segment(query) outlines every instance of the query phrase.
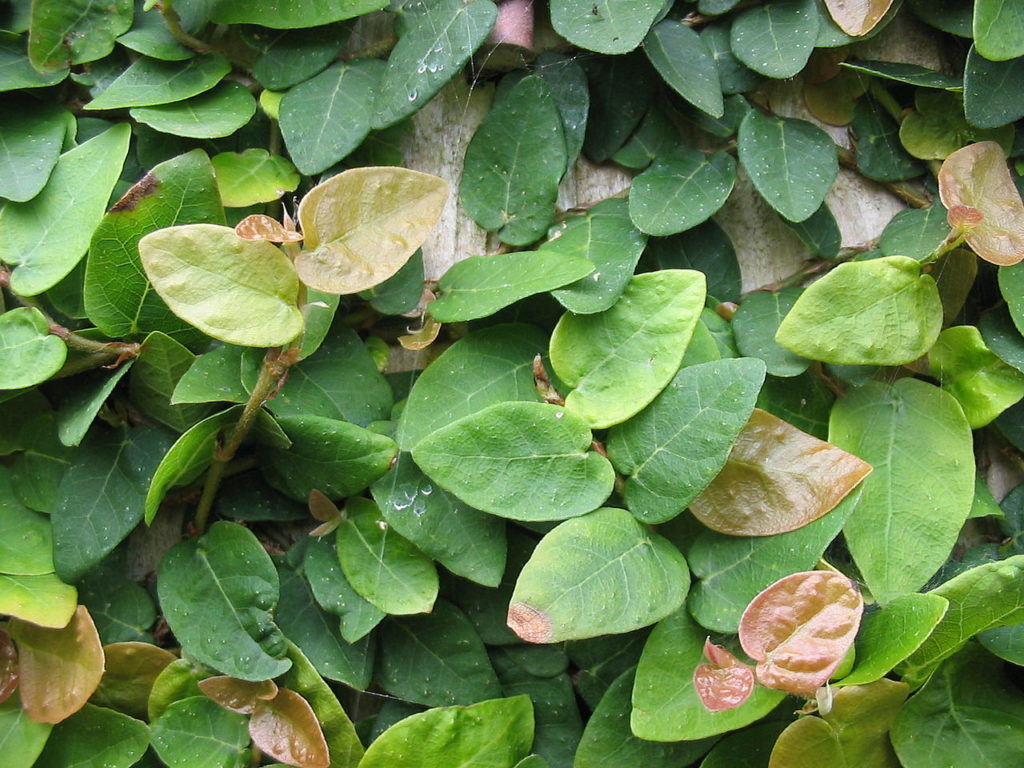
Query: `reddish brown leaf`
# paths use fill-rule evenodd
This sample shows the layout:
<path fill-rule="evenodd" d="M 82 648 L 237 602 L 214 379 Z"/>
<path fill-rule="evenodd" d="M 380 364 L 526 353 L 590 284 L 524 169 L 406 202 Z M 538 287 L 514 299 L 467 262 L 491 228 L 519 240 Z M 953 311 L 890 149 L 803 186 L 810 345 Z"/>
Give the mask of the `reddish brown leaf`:
<path fill-rule="evenodd" d="M 273 680 L 268 680 L 255 682 L 242 680 L 228 676 L 216 676 L 202 680 L 198 684 L 200 690 L 208 697 L 225 709 L 242 714 L 249 714 L 253 712 L 260 701 L 272 699 L 278 694 L 278 688 Z"/>
<path fill-rule="evenodd" d="M 863 608 L 863 601 L 856 584 L 844 575 L 829 571 L 810 571 L 789 575 L 769 586 L 753 599 L 741 617 L 739 631 L 741 646 L 748 656 L 757 661 L 756 674 L 758 682 L 768 687 L 808 696 L 826 682 L 841 662 L 853 642 L 859 626 Z"/>
<path fill-rule="evenodd" d="M 734 445 L 728 461 L 717 477 L 690 505 L 691 512 L 708 527 L 726 534 L 741 536 L 765 536 L 795 530 L 832 510 L 873 468 L 861 459 L 802 431 L 760 408 L 755 410 Z"/>
<path fill-rule="evenodd" d="M 18 659 L 17 650 L 9 635 L 0 629 L 0 704 L 10 697 L 18 685 Z"/>
<path fill-rule="evenodd" d="M 848 35 L 855 37 L 863 36 L 872 30 L 884 16 L 892 4 L 893 0 L 824 0 L 829 12 L 836 24 Z"/>
<path fill-rule="evenodd" d="M 37 722 L 58 723 L 81 709 L 98 686 L 104 670 L 104 654 L 99 636 L 87 609 L 80 604 L 67 626 L 61 629 L 43 628 L 18 619 L 11 619 L 9 630 L 18 647 L 19 659 L 20 694 L 23 708 L 29 718 Z"/>
<path fill-rule="evenodd" d="M 984 221 L 984 216 L 982 212 L 975 208 L 963 205 L 957 205 L 948 211 L 947 220 L 951 227 L 960 230 L 967 230 L 977 226 Z"/>
<path fill-rule="evenodd" d="M 155 679 L 165 667 L 177 659 L 175 655 L 150 643 L 138 642 L 121 642 L 103 646 L 106 669 L 97 689 L 91 698 L 92 703 L 114 709 L 139 719 L 146 719 L 149 696 Z"/>
<path fill-rule="evenodd" d="M 296 692 L 282 687 L 273 699 L 258 701 L 250 720 L 249 731 L 254 744 L 267 755 L 282 763 L 303 768 L 326 768 L 330 762 L 329 752 L 323 733 L 312 709 L 306 700 Z"/>
<path fill-rule="evenodd" d="M 744 703 L 752 693 L 754 684 L 754 670 L 723 647 L 713 644 L 708 638 L 704 646 L 704 654 L 710 663 L 698 665 L 693 674 L 693 685 L 704 707 L 710 711 L 715 712 L 736 708 Z"/>
<path fill-rule="evenodd" d="M 289 243 L 302 241 L 303 236 L 292 228 L 287 228 L 275 219 L 263 214 L 253 214 L 246 217 L 235 226 L 235 232 L 242 240 L 257 241 L 265 241 L 277 243 Z"/>
<path fill-rule="evenodd" d="M 948 219 L 951 226 L 956 227 L 961 223 L 962 212 L 953 213 L 963 207 L 975 209 L 982 218 L 965 231 L 965 240 L 980 258 L 1004 267 L 1024 260 L 1024 205 L 1009 172 L 1003 150 L 996 142 L 986 141 L 966 146 L 949 155 L 943 163 L 938 175 L 940 198 L 950 212 Z"/>

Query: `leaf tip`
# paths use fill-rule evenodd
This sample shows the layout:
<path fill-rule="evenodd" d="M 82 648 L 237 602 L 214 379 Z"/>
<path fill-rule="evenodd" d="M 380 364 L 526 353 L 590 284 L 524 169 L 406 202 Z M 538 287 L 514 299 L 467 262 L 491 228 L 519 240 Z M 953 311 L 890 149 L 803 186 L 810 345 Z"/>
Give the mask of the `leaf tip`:
<path fill-rule="evenodd" d="M 554 642 L 554 638 L 551 621 L 547 613 L 525 603 L 511 603 L 508 611 L 507 624 L 520 639 L 532 643 L 549 643 Z"/>

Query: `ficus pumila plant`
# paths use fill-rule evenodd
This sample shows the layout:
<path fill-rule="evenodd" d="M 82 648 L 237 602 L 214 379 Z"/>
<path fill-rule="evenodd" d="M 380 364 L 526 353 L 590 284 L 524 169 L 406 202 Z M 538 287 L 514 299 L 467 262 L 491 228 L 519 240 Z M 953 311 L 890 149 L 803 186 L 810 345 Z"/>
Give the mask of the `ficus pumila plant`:
<path fill-rule="evenodd" d="M 1024 23 L 1014 3 L 907 0 L 297 0 L 287 3 L 220 0 L 8 0 L 0 5 L 0 744 L 5 768 L 296 768 L 716 766 L 915 768 L 1018 765 L 1024 758 L 1024 486 L 1015 487 L 1024 466 L 1024 150 L 1015 133 L 1024 114 Z"/>

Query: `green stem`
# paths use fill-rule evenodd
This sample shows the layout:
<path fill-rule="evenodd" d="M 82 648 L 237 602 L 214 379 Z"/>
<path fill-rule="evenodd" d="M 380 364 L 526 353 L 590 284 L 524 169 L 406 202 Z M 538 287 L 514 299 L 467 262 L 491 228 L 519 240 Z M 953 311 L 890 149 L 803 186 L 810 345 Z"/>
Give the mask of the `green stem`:
<path fill-rule="evenodd" d="M 173 7 L 173 0 L 162 0 L 154 6 L 159 10 L 170 33 L 180 44 L 199 53 L 205 53 L 212 50 L 211 46 L 186 32 L 181 25 L 180 17 Z"/>
<path fill-rule="evenodd" d="M 290 366 L 297 360 L 297 349 L 292 346 L 286 349 L 276 348 L 268 350 L 264 358 L 260 373 L 239 419 L 215 449 L 212 463 L 206 475 L 201 496 L 197 506 L 194 522 L 198 534 L 205 532 L 215 496 L 229 464 L 254 426 L 264 404 L 276 395 Z"/>
<path fill-rule="evenodd" d="M 966 231 L 954 227 L 944 240 L 934 251 L 921 261 L 921 265 L 931 264 L 943 256 L 961 246 L 965 242 Z"/>

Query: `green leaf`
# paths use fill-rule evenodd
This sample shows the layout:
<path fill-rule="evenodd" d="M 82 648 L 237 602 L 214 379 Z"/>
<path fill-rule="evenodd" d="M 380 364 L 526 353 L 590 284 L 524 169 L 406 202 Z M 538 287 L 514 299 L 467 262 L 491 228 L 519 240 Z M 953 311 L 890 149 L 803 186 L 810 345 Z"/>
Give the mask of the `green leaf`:
<path fill-rule="evenodd" d="M 973 46 L 968 54 L 964 77 L 964 111 L 968 122 L 981 128 L 996 128 L 1016 121 L 1024 115 L 1024 105 L 1009 96 L 1024 88 L 1024 49 L 1018 56 L 1007 61 L 991 61 L 979 54 L 977 48 Z"/>
<path fill-rule="evenodd" d="M 75 588 L 64 583 L 54 573 L 20 576 L 0 574 L 0 613 L 45 627 L 58 628 L 66 626 L 75 611 L 77 603 L 77 593 Z"/>
<path fill-rule="evenodd" d="M 85 0 L 73 0 L 65 3 L 39 2 L 32 5 L 28 45 L 29 57 L 34 68 L 42 73 L 50 73 L 65 69 L 68 65 L 90 62 L 105 57 L 113 50 L 115 38 L 129 29 L 133 15 L 133 0 L 117 0 L 106 4 Z"/>
<path fill-rule="evenodd" d="M 306 580 L 296 572 L 278 567 L 281 598 L 274 617 L 283 634 L 298 646 L 319 674 L 328 679 L 338 681 L 358 690 L 365 690 L 371 682 L 376 647 L 368 637 L 351 644 L 342 638 L 336 618 L 324 612 L 317 604 Z"/>
<path fill-rule="evenodd" d="M 470 257 L 458 262 L 448 269 L 438 282 L 439 298 L 429 304 L 428 311 L 438 322 L 457 322 L 486 317 L 519 300 L 535 294 L 552 290 L 581 279 L 594 272 L 595 264 L 584 256 L 552 251 L 519 251 L 495 255 Z"/>
<path fill-rule="evenodd" d="M 679 608 L 689 587 L 689 575 L 685 560 L 672 543 L 649 530 L 623 509 L 602 508 L 585 516 L 563 522 L 542 539 L 518 578 L 509 609 L 508 624 L 518 636 L 529 642 L 550 643 L 631 631 L 658 621 Z M 639 590 L 645 595 L 641 601 L 634 597 Z"/>
<path fill-rule="evenodd" d="M 977 128 L 969 124 L 963 114 L 963 104 L 959 94 L 919 89 L 915 97 L 915 110 L 906 115 L 900 125 L 899 137 L 902 144 L 912 156 L 923 159 L 943 159 L 967 144 L 988 140 L 997 141 L 1007 154 L 1012 146 L 1014 132 L 1012 126 L 990 129 Z"/>
<path fill-rule="evenodd" d="M 804 290 L 798 287 L 789 287 L 776 292 L 760 291 L 749 294 L 740 305 L 733 318 L 732 323 L 737 347 L 742 355 L 763 360 L 770 375 L 782 377 L 798 376 L 806 370 L 810 361 L 784 348 L 775 341 L 775 336 L 782 320 L 789 312 Z"/>
<path fill-rule="evenodd" d="M 987 425 L 1005 410 L 1024 397 L 1024 374 L 1003 362 L 985 345 L 980 332 L 975 326 L 956 326 L 944 330 L 928 355 L 929 365 L 933 376 L 938 379 L 943 389 L 953 395 L 961 405 L 972 430 Z"/>
<path fill-rule="evenodd" d="M 501 241 L 513 245 L 527 245 L 543 235 L 552 221 L 559 182 L 566 168 L 567 158 L 562 120 L 557 106 L 545 81 L 539 77 L 526 77 L 499 101 L 486 116 L 467 147 L 460 186 L 460 200 L 467 213 L 483 228 L 497 232 Z"/>
<path fill-rule="evenodd" d="M 328 745 L 330 756 L 329 768 L 355 768 L 363 755 L 363 747 L 351 721 L 332 690 L 295 645 L 287 642 L 287 655 L 293 664 L 280 680 L 281 684 L 302 695 L 313 709 Z"/>
<path fill-rule="evenodd" d="M 206 53 L 191 59 L 184 63 L 160 61 L 143 57 L 137 60 L 104 89 L 102 93 L 84 107 L 88 110 L 105 110 L 158 105 L 181 101 L 210 90 L 231 70 L 231 64 L 219 53 Z"/>
<path fill-rule="evenodd" d="M 0 92 L 5 91 L 40 88 L 58 84 L 68 76 L 69 70 L 67 66 L 60 67 L 49 73 L 42 73 L 36 70 L 30 62 L 27 52 L 24 37 L 8 32 L 1 32 L 0 37 Z"/>
<path fill-rule="evenodd" d="M 834 694 L 832 708 L 820 717 L 804 717 L 790 724 L 779 737 L 771 754 L 769 768 L 816 768 L 823 765 L 850 765 L 895 768 L 899 765 L 889 739 L 889 729 L 908 696 L 909 688 L 906 684 L 888 680 L 880 680 L 870 685 L 844 688 Z"/>
<path fill-rule="evenodd" d="M 309 175 L 320 173 L 344 158 L 359 146 L 370 132 L 372 115 L 371 108 L 374 94 L 379 91 L 384 65 L 372 58 L 348 62 L 341 62 L 289 90 L 280 104 L 280 125 L 283 138 L 292 160 L 301 172 Z"/>
<path fill-rule="evenodd" d="M 217 185 L 223 205 L 230 207 L 244 207 L 263 202 L 271 202 L 280 198 L 284 193 L 293 191 L 297 188 L 300 178 L 294 166 L 285 158 L 261 149 L 247 149 L 240 153 L 226 152 L 214 156 L 211 160 L 216 173 Z"/>
<path fill-rule="evenodd" d="M 690 229 L 705 221 L 722 207 L 732 190 L 736 177 L 736 165 L 732 157 L 724 152 L 717 152 L 706 156 L 703 152 L 681 144 L 655 160 L 653 164 L 635 179 L 629 195 L 629 215 L 636 227 L 647 234 L 664 236 Z"/>
<path fill-rule="evenodd" d="M 413 450 L 413 459 L 432 480 L 470 505 L 486 512 L 518 520 L 559 520 L 584 514 L 598 507 L 611 493 L 614 472 L 608 460 L 590 449 L 593 437 L 585 422 L 564 408 L 543 403 L 507 402 L 490 406 L 434 432 L 417 443 Z"/>
<path fill-rule="evenodd" d="M 715 60 L 722 92 L 726 95 L 740 94 L 755 89 L 763 80 L 763 76 L 747 67 L 734 55 L 731 45 L 731 19 L 727 18 L 723 20 L 717 20 L 703 27 L 700 32 L 701 39 Z"/>
<path fill-rule="evenodd" d="M 211 350 L 197 357 L 176 385 L 171 397 L 171 404 L 188 403 L 225 402 L 244 403 L 249 395 L 241 381 L 243 367 L 249 360 L 251 349 L 228 345 L 215 345 Z"/>
<path fill-rule="evenodd" d="M 693 618 L 710 631 L 733 633 L 738 630 L 741 615 L 752 599 L 771 584 L 789 574 L 813 568 L 829 544 L 835 539 L 855 508 L 860 491 L 854 491 L 829 513 L 794 531 L 765 537 L 742 537 L 732 536 L 708 529 L 697 532 L 685 555 L 696 580 L 687 601 L 687 606 Z"/>
<path fill-rule="evenodd" d="M 209 406 L 188 404 L 172 405 L 170 401 L 176 385 L 195 360 L 195 356 L 171 337 L 159 332 L 152 332 L 144 341 L 142 350 L 133 367 L 129 383 L 132 402 L 142 413 L 178 432 L 185 431 L 209 414 Z"/>
<path fill-rule="evenodd" d="M 194 57 L 196 52 L 180 44 L 171 33 L 163 16 L 158 9 L 151 8 L 147 11 L 143 8 L 141 12 L 135 14 L 131 29 L 118 37 L 117 42 L 128 49 L 149 57 L 170 61 L 182 61 Z M 183 29 L 187 32 L 193 33 L 208 20 L 197 6 L 194 12 L 189 12 L 188 5 L 179 6 L 184 15 L 180 14 Z"/>
<path fill-rule="evenodd" d="M 925 768 L 935 765 L 936 755 L 948 765 L 970 765 L 979 768 L 1000 768 L 1024 761 L 1024 697 L 1001 670 L 1002 662 L 973 644 L 945 663 L 929 681 L 898 713 L 889 736 L 902 765 L 908 768 Z"/>
<path fill-rule="evenodd" d="M 595 271 L 579 280 L 551 293 L 569 311 L 579 314 L 590 314 L 608 309 L 614 304 L 626 286 L 644 249 L 646 237 L 633 226 L 628 215 L 628 205 L 625 200 L 614 198 L 598 203 L 581 216 L 572 218 L 561 224 L 538 249 L 541 253 L 549 251 L 567 255 L 577 255 L 590 259 Z"/>
<path fill-rule="evenodd" d="M 534 326 L 523 324 L 503 324 L 476 331 L 457 341 L 431 364 L 414 382 L 401 417 L 397 438 L 402 450 L 411 450 L 425 437 L 461 418 L 477 412 L 488 406 L 509 401 L 537 401 L 541 399 L 534 385 L 533 376 L 533 363 L 535 356 L 544 352 L 547 345 L 547 337 Z"/>
<path fill-rule="evenodd" d="M 704 275 L 688 270 L 663 270 L 633 276 L 617 303 L 604 312 L 590 315 L 564 314 L 556 326 L 551 337 L 551 360 L 555 373 L 574 390 L 566 396 L 566 409 L 596 428 L 604 428 L 624 421 L 645 407 L 669 382 L 677 370 L 696 323 L 705 298 Z"/>
<path fill-rule="evenodd" d="M 950 226 L 946 220 L 947 210 L 938 200 L 926 208 L 906 209 L 896 214 L 886 226 L 878 246 L 885 256 L 902 255 L 922 262 L 936 251 L 950 233 Z"/>
<path fill-rule="evenodd" d="M 79 768 L 130 768 L 142 756 L 149 744 L 149 730 L 143 722 L 110 709 L 86 704 L 84 708 L 56 726 L 44 750 L 35 764 L 35 768 L 65 768 L 70 765 Z"/>
<path fill-rule="evenodd" d="M 734 248 L 728 234 L 711 218 L 697 227 L 667 238 L 654 238 L 649 241 L 646 253 L 660 269 L 690 269 L 704 272 L 707 280 L 707 295 L 720 300 L 739 302 L 741 297 L 741 275 Z"/>
<path fill-rule="evenodd" d="M 116 553 L 91 571 L 79 582 L 79 601 L 89 609 L 103 643 L 128 642 L 152 643 L 153 637 L 149 630 L 157 620 L 155 601 L 141 585 L 126 578 L 127 566 L 113 563 L 119 558 Z"/>
<path fill-rule="evenodd" d="M 229 136 L 248 123 L 256 111 L 256 100 L 242 84 L 232 81 L 223 81 L 212 89 L 186 99 L 166 104 L 131 108 L 130 114 L 133 119 L 163 133 L 201 139 L 215 138 Z"/>
<path fill-rule="evenodd" d="M 767 115 L 755 110 L 750 110 L 740 125 L 737 138 L 740 161 L 750 176 L 756 189 L 781 216 L 792 221 L 802 221 L 817 212 L 838 173 L 836 148 L 830 137 L 821 129 L 804 120 Z"/>
<path fill-rule="evenodd" d="M 385 7 L 387 3 L 382 0 L 349 0 L 341 4 L 316 0 L 293 0 L 287 3 L 274 2 L 253 4 L 247 0 L 207 0 L 211 21 L 222 24 L 255 24 L 275 29 L 288 29 L 320 26 L 369 13 Z"/>
<path fill-rule="evenodd" d="M 305 241 L 295 263 L 299 276 L 306 285 L 327 293 L 353 293 L 373 287 L 396 274 L 428 237 L 439 219 L 448 197 L 448 184 L 440 177 L 396 167 L 371 167 L 347 170 L 314 187 L 303 199 L 299 207 L 298 216 Z"/>
<path fill-rule="evenodd" d="M 53 725 L 46 723 L 37 723 L 30 719 L 21 707 L 19 698 L 15 695 L 0 704 L 0 747 L 3 751 L 9 768 L 32 768 L 38 756 L 43 749 L 51 732 Z"/>
<path fill-rule="evenodd" d="M 436 569 L 431 559 L 391 529 L 374 503 L 361 497 L 348 500 L 347 519 L 338 527 L 337 540 L 338 555 L 345 577 L 357 593 L 387 614 L 410 614 L 430 612 L 438 593 L 438 579 Z"/>
<path fill-rule="evenodd" d="M 269 447 L 265 454 L 266 464 L 260 468 L 268 482 L 282 492 L 298 500 L 305 501 L 312 489 L 317 488 L 331 498 L 340 498 L 352 495 L 366 488 L 385 473 L 398 450 L 397 445 L 388 437 L 371 432 L 348 422 L 312 415 L 283 416 L 277 421 L 292 441 L 291 448 Z"/>
<path fill-rule="evenodd" d="M 288 379 L 278 395 L 267 403 L 267 407 L 278 417 L 309 415 L 347 421 L 362 427 L 368 426 L 371 422 L 387 419 L 394 400 L 390 385 L 377 369 L 369 352 L 358 335 L 349 328 L 335 326 L 314 355 L 289 369 Z"/>
<path fill-rule="evenodd" d="M 636 0 L 627 4 L 617 3 L 612 0 L 599 0 L 595 3 L 585 0 L 553 0 L 551 8 L 551 22 L 556 32 L 580 48 L 606 54 L 623 54 L 633 50 L 643 41 L 652 25 L 659 15 L 664 4 L 659 0 Z"/>
<path fill-rule="evenodd" d="M 24 296 L 35 295 L 51 288 L 67 276 L 85 254 L 92 234 L 103 215 L 109 196 L 120 173 L 128 148 L 130 130 L 128 124 L 120 124 L 61 155 L 43 191 L 30 201 L 23 203 L 8 202 L 0 212 L 0 228 L 6 233 L 0 244 L 0 260 L 17 266 L 11 276 L 11 289 Z M 61 227 L 54 228 L 52 223 L 60 221 Z"/>
<path fill-rule="evenodd" d="M 435 768 L 441 764 L 449 768 L 512 768 L 529 753 L 534 737 L 533 707 L 528 696 L 517 696 L 511 698 L 495 699 L 468 706 L 436 708 L 405 718 L 381 734 L 368 748 L 358 768 L 390 768 L 400 764 L 405 768 Z"/>
<path fill-rule="evenodd" d="M 906 152 L 899 140 L 899 126 L 878 102 L 868 95 L 857 101 L 851 126 L 857 141 L 856 164 L 861 174 L 875 181 L 897 181 L 920 175 L 923 166 Z"/>
<path fill-rule="evenodd" d="M 639 739 L 630 731 L 631 694 L 634 684 L 635 670 L 631 669 L 622 673 L 607 690 L 588 721 L 573 762 L 575 768 L 617 768 L 624 765 L 646 766 L 650 768 L 675 768 L 693 763 L 705 754 L 713 743 L 712 739 L 670 743 L 658 743 Z"/>
<path fill-rule="evenodd" d="M 1024 555 L 1015 555 L 1005 560 L 992 562 L 969 569 L 927 593 L 944 598 L 949 602 L 949 609 L 938 625 L 917 650 L 898 670 L 913 682 L 923 680 L 938 663 L 954 654 L 974 635 L 985 630 L 1024 622 Z"/>
<path fill-rule="evenodd" d="M 847 68 L 883 79 L 915 86 L 921 88 L 954 91 L 960 91 L 962 87 L 962 80 L 958 77 L 939 72 L 912 63 L 866 60 L 842 61 L 840 66 Z"/>
<path fill-rule="evenodd" d="M 292 263 L 280 249 L 268 242 L 241 240 L 232 229 L 212 224 L 186 224 L 151 232 L 138 242 L 142 263 L 153 286 L 175 314 L 214 338 L 233 344 L 262 347 L 279 346 L 293 339 L 302 331 L 303 319 L 296 305 L 299 283 Z"/>
<path fill-rule="evenodd" d="M 633 169 L 642 170 L 658 157 L 671 151 L 678 141 L 678 130 L 662 109 L 652 105 L 628 141 L 612 156 L 612 160 L 618 164 Z"/>
<path fill-rule="evenodd" d="M 749 418 L 764 376 L 764 364 L 750 358 L 710 362 L 681 368 L 670 383 L 650 405 L 633 418 L 610 429 L 607 440 L 608 455 L 617 471 L 626 477 L 624 497 L 627 506 L 638 519 L 651 523 L 664 522 L 681 512 L 714 478 L 724 465 L 734 442 Z"/>
<path fill-rule="evenodd" d="M 460 0 L 443 0 L 425 6 L 425 12 L 417 14 L 405 22 L 408 26 L 389 56 L 387 67 L 373 101 L 371 121 L 374 128 L 383 128 L 417 112 L 449 81 L 459 73 L 490 33 L 497 15 L 494 5 L 486 0 L 475 0 L 465 3 Z"/>
<path fill-rule="evenodd" d="M 742 12 L 735 18 L 731 28 L 731 46 L 735 57 L 752 70 L 772 78 L 781 79 L 792 77 L 803 69 L 809 58 L 818 35 L 819 19 L 814 0 L 777 0 Z"/>
<path fill-rule="evenodd" d="M 74 583 L 126 538 L 142 519 L 149 481 L 169 442 L 165 435 L 155 430 L 136 428 L 129 433 L 123 430 L 96 431 L 83 443 L 81 453 L 63 477 L 57 492 L 57 502 L 52 514 L 54 542 L 54 561 L 58 575 L 65 581 Z"/>
<path fill-rule="evenodd" d="M 1001 61 L 1015 58 L 1024 55 L 1024 39 L 1021 34 L 1024 29 L 1024 6 L 1017 0 L 979 0 L 975 4 L 973 19 L 973 35 L 978 52 L 987 59 L 994 61 Z"/>
<path fill-rule="evenodd" d="M 973 502 L 974 463 L 970 428 L 957 401 L 938 388 L 917 379 L 904 378 L 891 385 L 873 381 L 847 393 L 833 408 L 828 440 L 870 462 L 875 470 L 862 482 L 863 492 L 844 533 L 849 548 L 875 599 L 882 604 L 921 587 L 946 560 Z M 921 445 L 929 445 L 929 461 L 923 465 L 919 459 Z"/>
<path fill-rule="evenodd" d="M 259 681 L 275 677 L 287 670 L 291 663 L 284 656 L 283 637 L 273 622 L 270 612 L 278 600 L 279 584 L 277 573 L 268 555 L 254 535 L 239 524 L 217 521 L 202 538 L 179 542 L 165 555 L 159 566 L 158 592 L 164 615 L 182 648 L 194 658 L 225 674 L 245 680 Z"/>
<path fill-rule="evenodd" d="M 386 691 L 405 700 L 436 707 L 454 704 L 468 704 L 500 696 L 502 688 L 488 658 L 486 649 L 472 625 L 459 609 L 444 601 L 438 601 L 430 614 L 389 619 L 382 626 L 380 634 L 380 658 L 378 666 L 377 681 Z"/>
<path fill-rule="evenodd" d="M 699 34 L 689 27 L 678 21 L 667 19 L 654 26 L 644 41 L 644 51 L 667 84 L 688 102 L 704 112 L 715 117 L 721 117 L 724 112 L 721 87 L 716 62 Z"/>
<path fill-rule="evenodd" d="M 134 367 L 134 359 L 121 364 L 112 374 L 105 371 L 91 371 L 79 379 L 79 388 L 70 391 L 61 401 L 57 416 L 59 440 L 65 445 L 74 447 L 80 444 L 102 408 L 120 380 Z"/>
<path fill-rule="evenodd" d="M 604 163 L 624 145 L 649 109 L 658 83 L 658 78 L 645 56 L 637 52 L 629 55 L 583 59 L 590 85 L 590 110 L 584 144 L 584 153 L 594 163 Z"/>
<path fill-rule="evenodd" d="M 16 497 L 11 482 L 11 472 L 7 467 L 0 468 L 0 573 L 23 576 L 34 576 L 54 573 L 52 550 L 52 529 L 46 517 L 23 506 Z"/>
<path fill-rule="evenodd" d="M 842 685 L 860 685 L 880 679 L 917 650 L 942 619 L 949 605 L 948 601 L 935 594 L 908 593 L 897 598 L 879 610 L 865 614 L 855 645 L 855 665 L 851 672 L 840 679 Z"/>
<path fill-rule="evenodd" d="M 20 442 L 23 450 L 16 455 L 12 464 L 12 483 L 18 499 L 29 508 L 46 513 L 52 512 L 56 501 L 56 491 L 62 476 L 70 465 L 74 451 L 61 444 L 57 436 L 54 414 L 48 411 L 38 411 L 24 420 L 19 431 Z"/>
<path fill-rule="evenodd" d="M 0 133 L 3 137 L 3 143 L 0 147 L 0 196 L 16 202 L 25 202 L 32 199 L 42 190 L 58 160 L 67 129 L 68 112 L 54 104 L 37 104 L 33 102 L 15 103 L 0 118 Z"/>
<path fill-rule="evenodd" d="M 343 47 L 350 30 L 349 25 L 330 25 L 309 29 L 274 32 L 267 30 L 250 30 L 246 36 L 246 42 L 261 52 L 252 67 L 253 76 L 267 89 L 280 91 L 296 85 L 314 76 L 330 65 Z"/>
<path fill-rule="evenodd" d="M 212 764 L 222 768 L 242 768 L 249 763 L 248 750 L 250 739 L 247 727 L 247 717 L 224 709 L 206 696 L 192 696 L 173 702 L 152 724 L 152 747 L 169 768 L 206 768 Z"/>
<path fill-rule="evenodd" d="M 913 259 L 902 256 L 891 256 L 867 261 L 843 263 L 806 289 L 783 320 L 776 335 L 779 344 L 802 356 L 831 363 L 855 365 L 897 365 L 911 362 L 927 352 L 937 339 L 942 323 L 942 306 L 934 280 L 921 272 L 921 265 Z"/>
<path fill-rule="evenodd" d="M 766 762 L 778 737 L 787 724 L 785 721 L 769 719 L 729 734 L 717 741 L 700 766 L 700 768 L 766 768 Z"/>
<path fill-rule="evenodd" d="M 49 325 L 44 315 L 35 307 L 21 307 L 0 314 L 0 359 L 4 363 L 0 368 L 0 389 L 18 389 L 42 383 L 59 371 L 67 358 L 67 347 L 59 337 L 50 334 Z"/>
<path fill-rule="evenodd" d="M 505 568 L 506 556 L 505 525 L 500 519 L 467 506 L 442 488 L 435 487 L 413 462 L 408 454 L 399 454 L 397 461 L 387 474 L 372 486 L 373 496 L 388 524 L 403 537 L 455 574 L 487 586 L 498 586 Z"/>
<path fill-rule="evenodd" d="M 590 97 L 586 73 L 576 58 L 560 54 L 553 51 L 544 51 L 539 54 L 533 64 L 533 72 L 545 80 L 558 107 L 562 120 L 567 150 L 567 161 L 571 165 L 580 154 L 584 140 L 590 103 Z"/>
<path fill-rule="evenodd" d="M 660 621 L 649 636 L 638 666 L 632 700 L 631 731 L 639 738 L 651 741 L 692 741 L 737 729 L 756 721 L 768 714 L 785 696 L 784 692 L 757 686 L 745 703 L 734 709 L 710 713 L 701 702 L 693 685 L 693 670 L 704 661 L 703 648 L 708 633 L 694 623 L 684 608 Z"/>
<path fill-rule="evenodd" d="M 365 636 L 387 615 L 356 592 L 343 573 L 333 538 L 313 538 L 307 547 L 303 562 L 304 573 L 317 602 L 324 610 L 341 617 L 340 626 L 341 635 L 348 642 L 353 644 Z"/>
<path fill-rule="evenodd" d="M 143 271 L 138 252 L 138 242 L 146 233 L 174 225 L 205 222 L 223 225 L 224 215 L 214 181 L 214 170 L 202 150 L 194 150 L 156 166 L 125 194 L 101 220 L 92 237 L 86 269 L 84 299 L 89 318 L 105 333 L 115 338 L 152 331 L 160 331 L 187 343 L 199 335 L 194 329 L 174 316 L 151 287 Z"/>

